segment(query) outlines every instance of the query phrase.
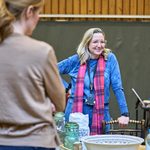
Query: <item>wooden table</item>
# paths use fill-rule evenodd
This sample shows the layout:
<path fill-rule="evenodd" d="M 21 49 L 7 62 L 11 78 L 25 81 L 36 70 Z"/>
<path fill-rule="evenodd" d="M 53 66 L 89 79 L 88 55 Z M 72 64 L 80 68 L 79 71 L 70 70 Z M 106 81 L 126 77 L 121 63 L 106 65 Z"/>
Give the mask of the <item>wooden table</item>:
<path fill-rule="evenodd" d="M 140 145 L 138 149 L 139 150 L 145 150 L 145 145 Z"/>

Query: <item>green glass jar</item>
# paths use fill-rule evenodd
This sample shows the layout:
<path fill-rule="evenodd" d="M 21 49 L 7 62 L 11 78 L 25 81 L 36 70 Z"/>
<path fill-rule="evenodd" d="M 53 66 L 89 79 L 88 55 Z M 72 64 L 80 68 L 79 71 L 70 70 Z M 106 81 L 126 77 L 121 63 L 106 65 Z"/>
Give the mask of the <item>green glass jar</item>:
<path fill-rule="evenodd" d="M 64 113 L 62 112 L 57 112 L 56 114 L 55 112 L 54 118 L 57 130 L 59 136 L 62 143 L 64 143 L 65 133 L 65 122 Z"/>
<path fill-rule="evenodd" d="M 79 141 L 79 125 L 77 123 L 73 122 L 69 122 L 65 124 L 65 134 L 64 145 L 65 147 L 70 149 L 73 150 L 74 143 Z"/>

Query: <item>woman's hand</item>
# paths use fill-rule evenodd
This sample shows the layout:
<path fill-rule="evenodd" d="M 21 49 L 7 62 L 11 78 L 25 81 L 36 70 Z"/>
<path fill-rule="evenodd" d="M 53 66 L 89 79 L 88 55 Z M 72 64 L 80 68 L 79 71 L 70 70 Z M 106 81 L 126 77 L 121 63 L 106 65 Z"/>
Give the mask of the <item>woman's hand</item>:
<path fill-rule="evenodd" d="M 121 127 L 124 127 L 128 125 L 129 121 L 129 117 L 123 116 L 122 116 L 117 119 L 119 123 L 120 128 Z"/>

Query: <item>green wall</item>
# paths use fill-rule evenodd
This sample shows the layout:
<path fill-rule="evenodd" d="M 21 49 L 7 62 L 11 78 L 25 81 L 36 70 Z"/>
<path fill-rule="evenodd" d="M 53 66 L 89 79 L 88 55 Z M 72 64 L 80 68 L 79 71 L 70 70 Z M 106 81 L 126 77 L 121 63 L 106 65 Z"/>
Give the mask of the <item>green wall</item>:
<path fill-rule="evenodd" d="M 40 21 L 33 35 L 37 39 L 45 41 L 49 43 L 54 47 L 58 61 L 59 61 L 75 53 L 76 53 L 76 49 L 84 33 L 88 28 L 95 27 L 99 27 L 104 30 L 106 35 L 106 39 L 108 42 L 107 47 L 111 49 L 116 55 L 118 59 L 122 76 L 122 80 L 125 93 L 131 116 L 133 120 L 135 117 L 135 106 L 137 99 L 133 93 L 131 89 L 134 88 L 138 93 L 142 99 L 146 99 L 150 98 L 150 66 L 149 68 L 150 62 L 150 22 L 121 22 L 99 21 L 95 21 L 73 22 L 58 22 Z M 111 104 L 110 102 L 112 118 L 113 116 L 114 120 L 119 115 L 119 111 L 116 100 L 112 92 L 111 93 Z M 143 111 L 139 106 L 139 118 L 143 118 Z"/>

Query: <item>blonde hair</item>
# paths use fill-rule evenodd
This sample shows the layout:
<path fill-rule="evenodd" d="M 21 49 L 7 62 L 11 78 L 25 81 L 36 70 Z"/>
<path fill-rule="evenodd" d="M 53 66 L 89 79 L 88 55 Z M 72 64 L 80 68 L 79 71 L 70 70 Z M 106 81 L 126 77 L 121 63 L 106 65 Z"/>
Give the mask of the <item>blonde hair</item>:
<path fill-rule="evenodd" d="M 36 8 L 40 8 L 43 4 L 43 0 L 0 0 L 0 43 L 2 43 L 4 39 L 8 37 L 13 31 L 12 22 L 16 20 L 19 20 L 22 13 L 27 7 L 31 5 L 36 9 Z"/>
<path fill-rule="evenodd" d="M 87 30 L 84 35 L 77 49 L 77 54 L 78 54 L 80 59 L 80 63 L 82 64 L 86 63 L 86 62 L 90 57 L 90 52 L 88 50 L 88 46 L 92 38 L 94 33 L 102 33 L 104 36 L 105 38 L 105 33 L 99 28 L 91 28 Z M 107 60 L 107 57 L 109 53 L 111 50 L 108 49 L 104 49 L 103 54 L 105 60 Z"/>

